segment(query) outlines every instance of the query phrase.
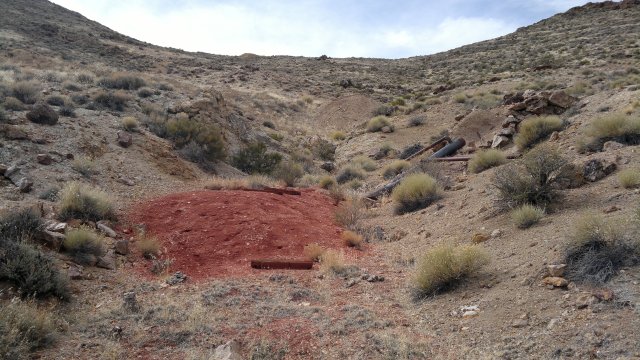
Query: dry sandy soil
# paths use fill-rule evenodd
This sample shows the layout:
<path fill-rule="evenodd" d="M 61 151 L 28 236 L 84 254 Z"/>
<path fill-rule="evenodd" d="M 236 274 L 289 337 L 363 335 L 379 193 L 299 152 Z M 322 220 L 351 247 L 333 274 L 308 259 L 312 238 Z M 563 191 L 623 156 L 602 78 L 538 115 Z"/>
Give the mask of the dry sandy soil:
<path fill-rule="evenodd" d="M 8 212 L 36 205 L 44 218 L 55 219 L 60 205 L 55 192 L 75 180 L 106 191 L 116 208 L 115 235 L 104 242 L 110 251 L 120 239 L 130 241 L 131 252 L 113 257 L 115 269 L 77 265 L 69 255 L 38 243 L 37 247 L 52 257 L 63 273 L 80 271 L 79 280 L 70 280 L 71 301 L 46 299 L 28 302 L 54 316 L 55 341 L 16 358 L 67 359 L 217 359 L 216 348 L 234 340 L 241 359 L 461 359 L 640 358 L 640 268 L 626 266 L 607 284 L 596 286 L 572 282 L 566 287 L 550 288 L 542 283 L 549 264 L 562 263 L 573 227 L 585 214 L 594 213 L 631 230 L 639 204 L 640 190 L 621 187 L 617 175 L 623 170 L 640 168 L 638 144 L 594 154 L 580 152 L 579 140 L 595 118 L 623 112 L 640 118 L 640 4 L 633 2 L 593 4 L 558 15 L 503 37 L 433 55 L 396 60 L 242 56 L 229 57 L 167 49 L 130 39 L 44 0 L 10 0 L 0 3 L 0 32 L 0 101 L 6 107 L 0 126 L 0 165 L 14 166 L 34 183 L 30 192 L 21 192 L 9 177 L 0 176 L 0 211 Z M 534 227 L 519 230 L 498 201 L 493 179 L 503 166 L 472 175 L 464 162 L 437 163 L 429 169 L 446 187 L 440 200 L 424 209 L 398 216 L 389 197 L 364 203 L 355 227 L 366 239 L 361 249 L 347 248 L 340 237 L 345 227 L 336 221 L 335 210 L 346 203 L 337 193 L 316 186 L 321 176 L 335 177 L 362 155 L 374 164 L 361 180 L 343 184 L 343 196 L 360 198 L 387 181 L 382 170 L 404 149 L 416 143 L 426 146 L 445 133 L 479 146 L 490 142 L 512 110 L 501 102 L 505 95 L 527 90 L 567 91 L 577 101 L 559 116 L 567 123 L 549 142 L 576 165 L 602 155 L 616 158 L 617 171 L 601 180 L 561 191 L 562 200 Z M 209 182 L 246 175 L 231 165 L 233 155 L 254 141 L 301 165 L 307 175 L 296 184 L 302 195 L 236 190 L 203 190 Z M 422 256 L 438 244 L 470 244 L 477 233 L 487 237 L 480 246 L 488 252 L 491 262 L 447 292 L 416 300 L 414 277 Z M 216 161 L 192 161 L 182 144 L 156 130 L 157 121 L 175 121 L 180 118 L 221 131 L 227 155 Z M 14 84 L 23 81 L 35 82 L 40 102 L 59 95 L 75 110 L 75 117 L 63 116 L 51 127 L 26 120 L 32 104 L 13 110 L 6 105 Z M 255 270 L 248 263 L 256 257 L 302 259 L 304 246 L 312 242 L 337 251 L 344 267 L 337 273 L 318 263 L 310 270 Z M 121 88 L 125 101 L 123 109 L 96 106 L 96 94 L 107 90 L 98 80 L 122 73 L 143 79 L 150 95 Z M 158 238 L 161 249 L 156 259 L 145 259 L 137 245 L 141 231 Z M 366 132 L 366 122 L 384 109 L 394 132 Z M 318 143 L 335 147 L 334 171 L 327 173 Z M 1 283 L 0 300 L 4 306 L 19 296 L 11 283 Z M 128 133 L 121 124 L 124 117 L 138 118 L 138 129 Z M 117 141 L 117 132 L 131 134 L 131 146 L 123 147 Z M 378 160 L 369 158 L 384 146 L 396 150 Z M 135 293 L 137 308 L 127 308 L 123 294 Z M 521 152 L 511 143 L 503 151 L 518 156 Z M 52 158 L 48 166 L 38 160 L 38 153 Z M 186 281 L 176 280 L 175 272 L 186 274 Z M 416 116 L 423 119 L 419 126 L 410 125 Z M 410 162 L 416 166 L 430 152 Z M 80 73 L 92 79 L 80 82 Z M 469 146 L 459 153 L 474 152 Z"/>

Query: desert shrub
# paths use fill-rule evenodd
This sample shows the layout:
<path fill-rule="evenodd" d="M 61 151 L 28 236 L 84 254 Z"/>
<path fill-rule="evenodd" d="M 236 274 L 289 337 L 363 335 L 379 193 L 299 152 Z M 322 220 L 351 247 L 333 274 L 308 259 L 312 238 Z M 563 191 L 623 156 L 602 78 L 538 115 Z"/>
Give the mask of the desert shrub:
<path fill-rule="evenodd" d="M 543 217 L 545 212 L 544 209 L 528 204 L 524 204 L 512 210 L 511 215 L 513 221 L 518 228 L 524 229 L 528 228 L 537 223 Z"/>
<path fill-rule="evenodd" d="M 99 91 L 93 96 L 93 100 L 96 105 L 102 108 L 117 111 L 123 111 L 126 105 L 129 100 L 129 96 L 124 93 L 120 92 L 115 92 Z"/>
<path fill-rule="evenodd" d="M 621 171 L 618 175 L 618 180 L 621 186 L 627 189 L 640 187 L 640 171 L 637 169 L 626 169 Z"/>
<path fill-rule="evenodd" d="M 52 259 L 29 244 L 24 242 L 7 242 L 0 245 L 0 251 L 4 256 L 0 257 L 0 281 L 6 281 L 16 286 L 20 294 L 24 297 L 34 297 L 43 298 L 52 296 L 62 299 L 68 299 L 69 293 L 67 278 L 59 272 L 57 267 Z"/>
<path fill-rule="evenodd" d="M 77 81 L 82 84 L 85 84 L 89 85 L 93 84 L 95 80 L 94 79 L 93 75 L 86 73 L 81 73 L 76 76 L 76 81 Z"/>
<path fill-rule="evenodd" d="M 458 93 L 453 96 L 453 100 L 457 103 L 463 104 L 464 103 L 467 101 L 467 96 L 463 93 Z"/>
<path fill-rule="evenodd" d="M 58 187 L 50 187 L 45 190 L 38 195 L 38 198 L 43 200 L 52 201 L 57 201 L 58 197 L 58 194 L 60 190 Z"/>
<path fill-rule="evenodd" d="M 619 272 L 622 267 L 640 264 L 640 244 L 637 239 L 637 232 L 633 228 L 609 222 L 596 215 L 587 215 L 575 222 L 574 229 L 569 240 L 565 256 L 567 267 L 566 278 L 576 282 L 600 285 L 606 282 Z"/>
<path fill-rule="evenodd" d="M 95 260 L 95 258 L 104 254 L 104 246 L 103 248 L 104 238 L 91 229 L 84 227 L 75 229 L 71 229 L 66 232 L 66 237 L 62 244 L 65 251 L 70 254 L 75 261 L 80 264 L 92 264 Z"/>
<path fill-rule="evenodd" d="M 331 176 L 327 175 L 325 175 L 318 180 L 318 185 L 319 187 L 324 189 L 328 189 L 335 186 L 336 185 L 336 181 Z"/>
<path fill-rule="evenodd" d="M 40 92 L 40 87 L 37 83 L 29 81 L 20 81 L 13 84 L 11 88 L 11 92 L 12 96 L 20 101 L 25 104 L 35 104 L 39 98 Z"/>
<path fill-rule="evenodd" d="M 406 104 L 406 100 L 402 98 L 397 98 L 390 102 L 391 107 L 392 106 L 405 106 Z"/>
<path fill-rule="evenodd" d="M 61 106 L 65 104 L 65 98 L 61 97 L 63 96 L 55 95 L 51 95 L 53 96 L 49 96 L 46 100 L 46 103 L 53 106 Z"/>
<path fill-rule="evenodd" d="M 349 247 L 353 247 L 359 249 L 361 248 L 364 242 L 363 236 L 360 235 L 355 232 L 348 230 L 346 230 L 342 232 L 341 237 L 345 245 Z"/>
<path fill-rule="evenodd" d="M 35 213 L 32 209 L 28 208 L 17 211 L 8 212 L 0 218 L 0 243 L 7 242 L 12 242 L 29 241 L 40 231 L 43 224 L 39 215 Z"/>
<path fill-rule="evenodd" d="M 423 115 L 420 116 L 415 116 L 410 119 L 409 120 L 409 126 L 414 127 L 420 126 L 426 123 L 426 117 Z"/>
<path fill-rule="evenodd" d="M 528 152 L 518 164 L 511 164 L 507 165 L 494 175 L 493 184 L 497 190 L 500 204 L 507 208 L 513 208 L 525 204 L 529 204 L 541 207 L 560 201 L 559 193 L 556 185 L 570 178 L 567 168 L 568 161 L 559 153 L 557 148 L 547 145 L 541 145 Z"/>
<path fill-rule="evenodd" d="M 350 165 L 345 167 L 340 171 L 336 177 L 336 181 L 341 184 L 348 182 L 352 180 L 361 180 L 365 178 L 365 174 L 363 170 L 359 167 L 352 165 Z"/>
<path fill-rule="evenodd" d="M 15 111 L 21 111 L 25 109 L 25 107 L 21 101 L 14 97 L 6 97 L 4 101 L 3 105 L 6 110 Z"/>
<path fill-rule="evenodd" d="M 168 138 L 174 142 L 178 148 L 182 148 L 191 143 L 191 149 L 186 149 L 184 152 L 190 160 L 194 160 L 199 163 L 205 160 L 211 161 L 221 159 L 226 156 L 225 145 L 220 129 L 214 125 L 210 125 L 202 124 L 194 120 L 189 119 L 186 114 L 178 114 L 177 118 L 164 122 L 162 118 L 156 119 L 162 123 L 157 123 L 158 129 L 152 129 L 150 125 L 150 130 L 160 136 Z"/>
<path fill-rule="evenodd" d="M 86 177 L 90 177 L 97 173 L 95 162 L 91 159 L 86 157 L 80 157 L 72 160 L 71 168 Z"/>
<path fill-rule="evenodd" d="M 65 106 L 61 106 L 58 110 L 58 114 L 61 116 L 68 117 L 76 117 L 76 115 L 74 107 L 69 105 L 63 105 Z"/>
<path fill-rule="evenodd" d="M 329 249 L 324 252 L 320 257 L 320 267 L 323 272 L 328 273 L 340 274 L 344 272 L 347 266 L 345 265 L 344 254 L 335 250 Z"/>
<path fill-rule="evenodd" d="M 8 119 L 8 117 L 3 107 L 1 105 L 0 107 L 0 124 L 3 123 L 5 123 Z"/>
<path fill-rule="evenodd" d="M 78 91 L 82 90 L 82 87 L 78 84 L 73 82 L 65 81 L 63 84 L 63 88 L 67 90 L 75 92 Z"/>
<path fill-rule="evenodd" d="M 269 174 L 273 172 L 282 159 L 282 155 L 275 152 L 268 152 L 265 144 L 258 142 L 249 145 L 232 156 L 232 163 L 235 167 L 248 174 L 254 174 L 258 173 L 263 174 Z"/>
<path fill-rule="evenodd" d="M 264 121 L 262 124 L 263 126 L 271 129 L 275 129 L 275 124 L 273 122 L 269 121 Z"/>
<path fill-rule="evenodd" d="M 147 87 L 143 87 L 139 89 L 137 93 L 140 98 L 147 98 L 153 95 L 154 95 L 154 91 L 151 89 Z"/>
<path fill-rule="evenodd" d="M 340 131 L 335 131 L 330 134 L 331 139 L 332 139 L 336 141 L 341 141 L 346 139 L 346 135 L 344 132 Z"/>
<path fill-rule="evenodd" d="M 391 144 L 387 143 L 383 143 L 380 148 L 379 151 L 379 152 L 385 156 L 390 156 L 395 155 L 396 150 L 395 150 Z"/>
<path fill-rule="evenodd" d="M 392 193 L 392 197 L 396 204 L 396 213 L 401 214 L 414 211 L 426 207 L 436 200 L 441 197 L 441 191 L 440 187 L 435 179 L 428 175 L 423 173 L 416 173 L 408 176 L 403 179 L 398 186 L 396 186 Z"/>
<path fill-rule="evenodd" d="M 590 123 L 585 131 L 589 139 L 587 149 L 594 151 L 600 151 L 604 143 L 608 141 L 614 141 L 629 145 L 635 145 L 640 144 L 640 116 L 636 116 L 623 114 L 612 114 L 598 117 Z"/>
<path fill-rule="evenodd" d="M 144 236 L 139 236 L 135 243 L 137 248 L 142 254 L 144 258 L 151 259 L 156 258 L 160 253 L 161 246 L 159 241 L 155 237 L 146 235 Z"/>
<path fill-rule="evenodd" d="M 54 318 L 47 310 L 40 308 L 32 301 L 25 301 L 13 300 L 0 307 L 0 355 L 5 359 L 31 359 L 30 352 L 49 346 L 54 342 L 57 334 Z"/>
<path fill-rule="evenodd" d="M 268 136 L 274 140 L 280 142 L 284 139 L 284 135 L 279 133 L 273 132 L 271 133 L 269 133 Z"/>
<path fill-rule="evenodd" d="M 417 266 L 415 275 L 416 295 L 418 298 L 437 294 L 451 289 L 458 285 L 461 281 L 479 270 L 489 262 L 489 257 L 485 250 L 476 245 L 468 245 L 456 246 L 449 244 L 443 244 L 435 247 L 426 253 Z"/>
<path fill-rule="evenodd" d="M 403 149 L 398 156 L 401 159 L 406 159 L 412 156 L 418 152 L 424 149 L 424 148 L 425 147 L 418 143 L 407 146 Z"/>
<path fill-rule="evenodd" d="M 107 194 L 102 191 L 77 182 L 70 182 L 61 191 L 60 195 L 58 216 L 61 220 L 76 219 L 95 221 L 106 219 L 115 219 L 115 214 L 113 206 Z"/>
<path fill-rule="evenodd" d="M 122 118 L 121 122 L 122 126 L 126 131 L 133 132 L 137 130 L 139 125 L 138 121 L 135 117 L 129 116 Z"/>
<path fill-rule="evenodd" d="M 521 149 L 525 149 L 534 145 L 543 140 L 555 131 L 563 130 L 562 129 L 564 125 L 562 120 L 556 116 L 544 116 L 540 117 L 534 117 L 524 120 L 520 125 L 519 131 L 514 140 L 514 143 Z"/>
<path fill-rule="evenodd" d="M 362 155 L 354 158 L 353 157 L 352 163 L 356 166 L 361 168 L 366 171 L 370 172 L 376 170 L 377 166 L 376 162 L 366 156 Z"/>
<path fill-rule="evenodd" d="M 388 126 L 389 128 L 393 129 L 390 122 L 389 121 L 386 117 L 382 116 L 377 116 L 368 121 L 366 128 L 368 132 L 378 132 L 382 130 L 383 128 Z"/>
<path fill-rule="evenodd" d="M 504 164 L 507 160 L 506 156 L 502 151 L 495 149 L 489 149 L 487 150 L 482 150 L 476 153 L 468 163 L 468 168 L 471 173 L 479 173 L 487 169 Z"/>
<path fill-rule="evenodd" d="M 142 78 L 129 74 L 112 74 L 111 76 L 102 78 L 98 81 L 98 85 L 107 88 L 111 89 L 132 90 L 137 90 L 147 84 Z"/>
<path fill-rule="evenodd" d="M 27 112 L 26 116 L 28 120 L 34 123 L 48 125 L 54 125 L 58 123 L 59 116 L 49 105 L 45 104 L 39 104 L 35 105 L 31 111 Z"/>
<path fill-rule="evenodd" d="M 335 212 L 335 216 L 337 223 L 345 227 L 346 228 L 353 229 L 357 228 L 359 221 L 363 218 L 364 214 L 364 205 L 361 199 L 352 197 L 345 201 L 341 202 Z"/>
<path fill-rule="evenodd" d="M 330 142 L 324 139 L 318 139 L 311 144 L 312 153 L 322 160 L 329 161 L 334 161 L 335 159 L 336 146 Z"/>
<path fill-rule="evenodd" d="M 303 249 L 303 254 L 308 258 L 316 262 L 319 262 L 322 256 L 326 251 L 327 250 L 323 247 L 315 243 L 313 243 L 306 245 Z"/>
<path fill-rule="evenodd" d="M 398 175 L 410 167 L 410 162 L 409 162 L 405 160 L 395 160 L 389 164 L 384 167 L 383 172 L 383 177 L 386 179 L 390 179 Z"/>
<path fill-rule="evenodd" d="M 262 175 L 251 175 L 240 178 L 227 178 L 213 177 L 206 183 L 205 188 L 211 190 L 234 190 L 247 188 L 250 189 L 260 189 L 266 187 L 277 187 L 278 183 L 272 178 Z"/>
<path fill-rule="evenodd" d="M 273 177 L 284 182 L 288 186 L 294 186 L 299 179 L 304 175 L 304 171 L 302 166 L 296 162 L 290 161 L 285 161 L 278 164 L 275 169 L 273 173 Z"/>
<path fill-rule="evenodd" d="M 72 102 L 78 105 L 84 105 L 88 103 L 90 99 L 87 95 L 83 94 L 78 94 L 76 95 L 72 95 L 71 98 Z"/>
<path fill-rule="evenodd" d="M 167 83 L 159 83 L 157 86 L 158 90 L 167 91 L 173 91 L 174 89 L 172 85 Z"/>
<path fill-rule="evenodd" d="M 373 116 L 391 116 L 395 112 L 396 108 L 392 106 L 389 106 L 381 105 L 373 111 Z"/>

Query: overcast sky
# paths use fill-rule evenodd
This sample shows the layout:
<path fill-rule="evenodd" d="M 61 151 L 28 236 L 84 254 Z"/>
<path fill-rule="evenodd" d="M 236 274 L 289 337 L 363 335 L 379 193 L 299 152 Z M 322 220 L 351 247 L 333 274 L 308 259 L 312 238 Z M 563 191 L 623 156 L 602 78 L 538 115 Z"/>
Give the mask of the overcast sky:
<path fill-rule="evenodd" d="M 588 2 L 584 0 L 407 0 L 400 1 L 382 0 L 142 0 L 53 0 L 53 2 L 82 14 L 121 33 L 149 43 L 192 51 L 201 51 L 215 54 L 236 55 L 251 53 L 262 55 L 291 55 L 318 56 L 324 54 L 333 57 L 369 57 L 398 58 L 436 53 L 463 45 L 504 35 L 557 13 Z"/>

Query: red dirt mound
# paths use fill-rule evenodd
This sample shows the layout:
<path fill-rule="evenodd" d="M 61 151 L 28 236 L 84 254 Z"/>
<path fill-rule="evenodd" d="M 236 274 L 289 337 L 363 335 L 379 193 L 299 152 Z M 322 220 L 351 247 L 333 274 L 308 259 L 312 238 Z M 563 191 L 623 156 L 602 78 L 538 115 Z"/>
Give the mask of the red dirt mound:
<path fill-rule="evenodd" d="M 327 247 L 339 247 L 341 243 L 339 236 L 342 230 L 334 221 L 335 206 L 329 197 L 314 190 L 301 190 L 301 195 L 279 195 L 275 193 L 237 190 L 201 191 L 175 194 L 147 201 L 134 207 L 130 213 L 131 221 L 145 224 L 149 233 L 158 237 L 166 251 L 162 256 L 173 260 L 170 271 L 181 271 L 196 280 L 211 277 L 224 277 L 242 275 L 259 271 L 250 269 L 250 260 L 255 259 L 304 259 L 303 247 L 312 242 Z"/>

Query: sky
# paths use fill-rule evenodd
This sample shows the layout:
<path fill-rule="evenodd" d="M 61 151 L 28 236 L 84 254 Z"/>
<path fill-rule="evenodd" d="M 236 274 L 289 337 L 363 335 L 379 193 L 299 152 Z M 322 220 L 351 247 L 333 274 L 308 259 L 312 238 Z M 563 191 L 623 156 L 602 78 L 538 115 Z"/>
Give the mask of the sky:
<path fill-rule="evenodd" d="M 118 32 L 149 43 L 191 51 L 198 51 L 223 55 L 238 55 L 242 54 L 307 56 L 399 58 L 437 53 L 464 45 L 501 36 L 573 7 L 585 4 L 587 0 L 406 0 L 401 1 L 383 0 L 105 0 L 52 0 L 52 2 L 77 12 Z"/>

